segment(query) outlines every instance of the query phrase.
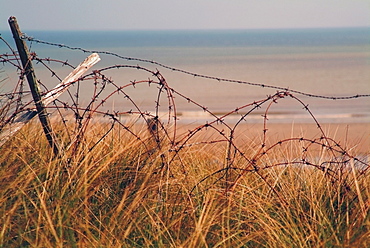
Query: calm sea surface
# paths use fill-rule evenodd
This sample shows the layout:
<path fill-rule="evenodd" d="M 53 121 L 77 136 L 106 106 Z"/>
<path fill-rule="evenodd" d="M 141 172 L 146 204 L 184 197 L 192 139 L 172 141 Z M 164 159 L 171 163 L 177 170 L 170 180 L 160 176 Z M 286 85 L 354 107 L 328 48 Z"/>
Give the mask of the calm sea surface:
<path fill-rule="evenodd" d="M 332 96 L 344 96 L 360 94 L 370 94 L 370 28 L 266 30 L 151 31 L 72 31 L 31 31 L 26 34 L 40 40 L 81 48 L 102 51 L 109 51 L 123 56 L 153 60 L 172 67 L 199 74 L 283 87 L 313 94 Z M 214 112 L 226 113 L 236 108 L 275 93 L 274 89 L 202 79 L 163 68 L 157 65 L 121 59 L 101 53 L 102 60 L 93 69 L 97 69 L 118 64 L 135 65 L 139 64 L 152 70 L 158 69 L 171 87 Z M 296 94 L 296 96 L 306 103 L 321 122 L 370 122 L 370 98 L 350 100 L 328 100 L 306 97 Z M 291 99 L 283 99 L 270 109 L 271 121 L 282 122 L 312 122 L 309 117 L 299 104 Z M 40 57 L 48 57 L 70 62 L 75 66 L 89 54 L 79 51 L 31 42 L 29 46 Z M 130 93 L 135 101 L 144 110 L 153 111 L 157 92 L 155 87 L 139 86 Z M 111 77 L 117 84 L 124 85 L 131 81 L 147 80 L 150 74 L 132 69 L 109 70 L 106 75 Z M 190 104 L 180 97 L 176 97 L 176 106 L 183 120 L 207 119 L 207 117 L 197 106 Z M 57 83 L 51 82 L 50 73 L 37 64 L 36 73 L 38 78 L 51 88 Z M 17 76 L 8 71 L 11 67 L 4 66 L 9 78 L 0 91 L 10 90 L 12 84 L 17 83 Z M 122 97 L 114 100 L 114 108 L 124 112 L 131 108 Z M 72 69 L 58 66 L 52 68 L 62 77 L 66 76 Z M 2 37 L 12 45 L 14 43 L 8 31 L 1 31 Z M 249 121 L 261 121 L 261 109 L 255 116 L 251 115 Z M 0 53 L 10 53 L 4 43 L 0 43 Z M 89 99 L 90 91 L 86 89 L 85 98 Z"/>

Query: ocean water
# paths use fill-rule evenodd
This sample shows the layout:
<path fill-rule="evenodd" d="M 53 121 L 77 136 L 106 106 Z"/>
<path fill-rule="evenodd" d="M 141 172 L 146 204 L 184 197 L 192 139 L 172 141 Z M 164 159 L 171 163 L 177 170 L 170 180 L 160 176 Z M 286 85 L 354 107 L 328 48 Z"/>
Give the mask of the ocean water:
<path fill-rule="evenodd" d="M 44 41 L 92 50 L 113 52 L 122 56 L 150 60 L 178 69 L 197 74 L 282 87 L 307 93 L 328 96 L 347 96 L 361 94 L 370 94 L 370 28 L 337 28 L 333 29 L 248 30 L 124 31 L 25 31 L 27 35 Z M 113 65 L 140 65 L 151 70 L 159 70 L 172 88 L 213 112 L 221 115 L 237 108 L 275 93 L 277 89 L 205 79 L 164 68 L 158 65 L 101 54 L 102 61 L 93 68 L 98 69 Z M 330 100 L 293 94 L 306 104 L 320 122 L 370 122 L 370 98 L 362 98 L 350 100 Z M 270 120 L 277 122 L 312 122 L 311 118 L 298 102 L 291 99 L 281 99 L 269 109 Z M 86 53 L 57 46 L 28 42 L 30 49 L 42 58 L 55 58 L 76 65 L 86 57 Z M 139 86 L 127 91 L 142 111 L 154 112 L 158 91 L 156 87 Z M 190 122 L 198 120 L 203 121 L 212 118 L 200 108 L 176 95 L 176 109 L 181 120 Z M 107 75 L 119 85 L 124 85 L 134 81 L 146 80 L 151 74 L 133 69 L 107 70 Z M 50 77 L 50 73 L 42 65 L 35 65 L 37 77 L 50 89 L 57 83 Z M 121 96 L 117 96 L 105 107 L 125 111 L 133 107 Z M 11 73 L 5 66 L 9 80 L 0 90 L 7 91 L 17 82 L 17 76 Z M 252 122 L 262 122 L 261 116 L 265 108 L 250 114 L 247 121 Z M 62 78 L 70 72 L 71 68 L 58 66 L 52 68 Z M 82 92 L 82 97 L 88 101 L 91 97 L 91 89 L 86 88 Z M 13 44 L 9 31 L 1 31 L 2 37 Z M 0 42 L 0 53 L 10 53 L 6 45 Z M 166 112 L 166 100 L 164 96 L 162 112 Z M 230 119 L 239 119 L 240 115 L 232 115 Z"/>

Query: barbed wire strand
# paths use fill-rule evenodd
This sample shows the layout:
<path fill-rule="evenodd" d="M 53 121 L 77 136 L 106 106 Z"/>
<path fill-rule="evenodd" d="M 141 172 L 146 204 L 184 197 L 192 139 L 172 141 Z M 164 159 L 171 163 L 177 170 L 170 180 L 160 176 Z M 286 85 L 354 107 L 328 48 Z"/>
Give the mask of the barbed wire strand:
<path fill-rule="evenodd" d="M 223 78 L 201 74 L 196 73 L 192 72 L 166 65 L 162 63 L 152 60 L 123 56 L 113 52 L 105 51 L 93 50 L 85 49 L 81 47 L 73 47 L 68 45 L 50 42 L 36 39 L 25 34 L 22 37 L 22 39 L 42 44 L 64 48 L 71 50 L 77 50 L 81 51 L 85 53 L 96 53 L 109 55 L 113 56 L 129 61 L 134 61 L 153 64 L 160 67 L 173 71 L 178 72 L 196 77 L 225 82 L 244 84 L 252 86 L 256 86 L 264 88 L 268 88 L 277 90 L 282 91 L 288 91 L 297 94 L 309 97 L 326 99 L 335 100 L 341 100 L 352 99 L 357 98 L 370 97 L 370 94 L 359 94 L 348 96 L 329 96 L 313 94 L 288 88 L 259 83 L 255 83 L 246 81 Z"/>

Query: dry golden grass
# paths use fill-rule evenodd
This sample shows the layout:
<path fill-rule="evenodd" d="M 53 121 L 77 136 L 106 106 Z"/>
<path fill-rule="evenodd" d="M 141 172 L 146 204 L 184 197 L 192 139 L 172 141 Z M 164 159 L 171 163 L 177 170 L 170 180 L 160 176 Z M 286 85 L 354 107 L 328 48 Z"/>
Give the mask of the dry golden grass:
<path fill-rule="evenodd" d="M 115 128 L 93 150 L 88 151 L 108 129 L 102 124 L 89 125 L 79 148 L 67 147 L 70 142 L 62 126 L 55 125 L 60 143 L 65 144 L 65 151 L 57 159 L 53 154 L 40 128 L 31 123 L 1 148 L 0 168 L 0 247 L 7 247 L 370 247 L 370 173 L 362 174 L 349 162 L 347 167 L 338 171 L 339 178 L 335 182 L 322 171 L 314 167 L 290 164 L 275 166 L 278 161 L 292 161 L 300 156 L 300 149 L 293 141 L 260 158 L 259 163 L 267 168 L 257 172 L 245 172 L 235 169 L 224 173 L 227 145 L 221 143 L 201 144 L 184 149 L 173 159 L 168 145 L 163 142 L 159 148 L 146 131 L 137 130 L 143 142 Z M 257 148 L 252 141 L 243 147 L 245 154 L 253 154 Z M 232 167 L 244 168 L 246 161 L 236 156 Z M 312 160 L 321 159 L 313 151 L 309 155 Z M 331 156 L 320 151 L 321 156 Z M 149 152 L 147 146 L 154 146 Z"/>

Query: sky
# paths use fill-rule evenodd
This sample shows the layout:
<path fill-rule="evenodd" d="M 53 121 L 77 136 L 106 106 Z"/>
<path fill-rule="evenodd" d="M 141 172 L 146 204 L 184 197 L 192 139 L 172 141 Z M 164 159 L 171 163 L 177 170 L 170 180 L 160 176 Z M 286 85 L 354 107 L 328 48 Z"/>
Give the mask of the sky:
<path fill-rule="evenodd" d="M 263 29 L 296 28 L 343 27 L 370 26 L 370 0 L 364 0 L 31 0 L 0 0 L 0 30 L 9 30 L 7 21 L 10 16 L 16 16 L 22 30 L 156 30 L 179 29 Z"/>

